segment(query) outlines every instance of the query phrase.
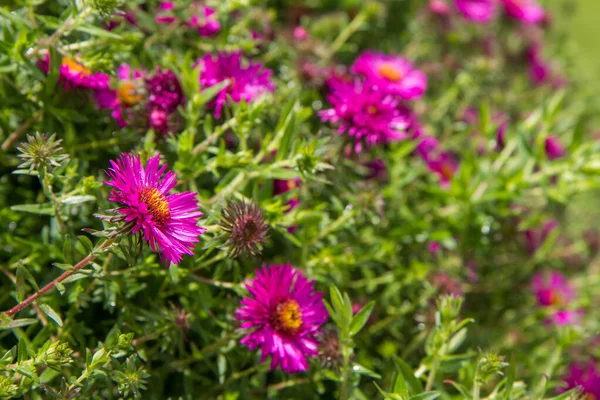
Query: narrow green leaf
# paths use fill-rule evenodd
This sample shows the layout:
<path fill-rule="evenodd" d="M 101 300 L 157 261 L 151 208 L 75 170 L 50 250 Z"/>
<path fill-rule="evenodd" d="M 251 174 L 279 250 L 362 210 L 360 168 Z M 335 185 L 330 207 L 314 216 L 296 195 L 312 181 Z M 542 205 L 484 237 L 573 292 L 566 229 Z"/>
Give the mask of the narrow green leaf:
<path fill-rule="evenodd" d="M 18 343 L 17 348 L 17 359 L 18 363 L 22 363 L 28 359 L 29 358 L 27 341 L 23 338 L 21 338 Z"/>
<path fill-rule="evenodd" d="M 409 392 L 408 390 L 408 386 L 404 377 L 402 373 L 398 373 L 395 381 L 394 386 L 393 392 L 399 394 L 404 395 L 404 394 Z"/>
<path fill-rule="evenodd" d="M 375 302 L 373 300 L 360 309 L 352 319 L 350 326 L 350 335 L 353 336 L 357 334 L 364 326 L 368 320 L 375 306 Z"/>
<path fill-rule="evenodd" d="M 65 293 L 66 289 L 64 286 L 64 284 L 60 282 L 57 282 L 55 285 L 55 287 L 62 296 Z"/>
<path fill-rule="evenodd" d="M 87 195 L 78 195 L 76 196 L 71 196 L 64 198 L 63 198 L 59 201 L 64 204 L 71 205 L 79 204 L 96 200 L 95 196 Z"/>
<path fill-rule="evenodd" d="M 44 203 L 42 204 L 29 204 L 15 205 L 10 207 L 11 210 L 24 212 L 41 215 L 54 215 L 54 210 L 51 203 Z"/>
<path fill-rule="evenodd" d="M 46 304 L 40 304 L 39 306 L 42 311 L 60 327 L 64 326 L 63 325 L 63 322 L 59 314 L 48 305 Z"/>
<path fill-rule="evenodd" d="M 407 383 L 409 390 L 410 394 L 417 394 L 423 392 L 423 388 L 422 384 L 418 378 L 416 378 L 411 367 L 401 358 L 396 358 L 395 360 L 400 373 L 402 374 Z"/>
<path fill-rule="evenodd" d="M 91 241 L 88 237 L 82 235 L 78 235 L 77 237 L 81 244 L 84 246 L 85 250 L 89 252 L 89 253 L 93 252 L 93 245 Z"/>
<path fill-rule="evenodd" d="M 38 320 L 33 318 L 24 318 L 22 319 L 21 319 L 5 321 L 0 322 L 0 330 L 13 329 L 22 327 L 30 325 L 38 322 Z"/>
<path fill-rule="evenodd" d="M 430 391 L 432 392 L 428 392 L 416 395 L 410 397 L 409 400 L 431 400 L 435 399 L 441 395 L 441 393 L 436 391 Z"/>
<path fill-rule="evenodd" d="M 65 240 L 63 246 L 63 256 L 66 263 L 71 264 L 73 263 L 72 253 L 71 246 L 71 240 L 69 235 L 65 235 Z"/>

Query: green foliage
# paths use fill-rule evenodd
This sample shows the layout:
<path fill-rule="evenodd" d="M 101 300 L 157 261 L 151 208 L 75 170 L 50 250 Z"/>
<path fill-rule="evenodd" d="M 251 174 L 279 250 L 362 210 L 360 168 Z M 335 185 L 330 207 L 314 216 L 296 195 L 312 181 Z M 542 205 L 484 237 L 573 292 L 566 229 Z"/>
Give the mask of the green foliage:
<path fill-rule="evenodd" d="M 486 26 L 467 22 L 453 8 L 447 20 L 431 14 L 423 1 L 208 0 L 222 27 L 216 35 L 206 38 L 184 23 L 160 24 L 155 19 L 162 14 L 157 1 L 11 1 L 0 6 L 0 278 L 4 289 L 0 296 L 0 398 L 51 399 L 198 399 L 474 399 L 574 399 L 588 395 L 577 389 L 562 390 L 572 362 L 593 362 L 600 357 L 594 337 L 599 330 L 598 289 L 600 281 L 597 197 L 600 187 L 600 146 L 594 132 L 599 104 L 570 65 L 571 57 L 562 32 L 551 26 L 523 25 L 500 16 Z M 359 54 L 371 49 L 403 55 L 428 75 L 428 92 L 420 99 L 403 103 L 418 121 L 418 133 L 435 137 L 443 150 L 457 159 L 458 167 L 445 185 L 420 154 L 413 130 L 406 139 L 354 151 L 354 140 L 319 118 L 319 112 L 330 107 L 326 82 L 333 72 L 343 77 Z M 245 286 L 262 264 L 289 264 L 299 267 L 323 295 L 330 319 L 319 334 L 309 369 L 296 375 L 269 369 L 269 360 L 239 342 L 247 334 L 234 313 L 248 293 Z M 105 181 L 109 161 L 130 150 L 146 161 L 157 154 L 179 180 L 175 192 L 194 191 L 203 214 L 199 224 L 207 229 L 189 257 L 168 269 L 139 235 L 130 234 L 131 226 L 115 224 L 118 214 Z M 88 70 L 109 75 L 111 87 L 119 84 L 115 71 L 122 63 L 150 73 L 158 67 L 175 71 L 186 99 L 173 114 L 170 135 L 148 127 L 146 105 L 133 105 L 128 126 L 119 126 L 110 111 L 97 106 L 97 93 L 85 88 L 65 89 L 61 76 L 62 57 L 70 57 Z M 212 108 L 219 93 L 235 84 L 230 79 L 208 88 L 200 87 L 198 57 L 237 50 L 273 71 L 274 91 L 253 100 L 229 101 L 218 119 Z M 256 204 L 270 229 L 254 251 L 233 258 L 220 223 L 224 210 L 232 201 Z M 563 74 L 567 85 L 533 84 L 525 52 L 543 38 L 552 73 Z M 558 271 L 565 275 L 573 293 L 543 305 L 530 289 L 535 274 Z M 181 0 L 169 16 L 184 19 L 197 11 Z M 562 157 L 551 157 L 546 147 L 553 136 L 565 147 Z M 307 29 L 308 39 L 293 39 L 296 26 Z M 277 181 L 288 181 L 290 190 L 280 193 L 274 188 Z M 563 312 L 575 319 L 561 324 L 552 322 Z M 373 173 L 372 162 L 384 164 L 384 172 Z M 47 74 L 38 66 L 49 55 Z M 554 230 L 543 226 L 556 220 Z"/>

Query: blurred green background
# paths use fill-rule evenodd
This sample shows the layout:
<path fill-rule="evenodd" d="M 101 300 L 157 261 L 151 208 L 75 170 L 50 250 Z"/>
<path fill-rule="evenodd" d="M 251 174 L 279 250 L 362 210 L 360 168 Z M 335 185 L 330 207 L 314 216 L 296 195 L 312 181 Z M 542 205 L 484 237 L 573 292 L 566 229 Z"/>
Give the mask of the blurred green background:
<path fill-rule="evenodd" d="M 554 22 L 559 30 L 565 32 L 572 41 L 572 47 L 570 52 L 574 58 L 574 67 L 579 70 L 577 75 L 581 76 L 581 83 L 586 81 L 590 84 L 589 88 L 593 90 L 600 90 L 600 84 L 598 78 L 600 75 L 600 0 L 547 0 L 546 4 L 552 12 Z"/>

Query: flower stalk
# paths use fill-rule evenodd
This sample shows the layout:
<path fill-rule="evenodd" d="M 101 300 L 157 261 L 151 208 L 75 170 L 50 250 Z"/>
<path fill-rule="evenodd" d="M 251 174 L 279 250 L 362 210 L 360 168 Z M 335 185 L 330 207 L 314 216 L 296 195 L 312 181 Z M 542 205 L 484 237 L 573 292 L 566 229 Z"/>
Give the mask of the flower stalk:
<path fill-rule="evenodd" d="M 74 266 L 72 270 L 66 271 L 45 286 L 37 292 L 21 302 L 9 310 L 2 312 L 7 316 L 13 316 L 24 309 L 56 287 L 57 284 L 62 282 L 86 266 L 96 258 L 96 253 L 104 250 L 114 243 L 116 239 L 109 239 L 94 251 L 90 252 L 91 253 Z"/>

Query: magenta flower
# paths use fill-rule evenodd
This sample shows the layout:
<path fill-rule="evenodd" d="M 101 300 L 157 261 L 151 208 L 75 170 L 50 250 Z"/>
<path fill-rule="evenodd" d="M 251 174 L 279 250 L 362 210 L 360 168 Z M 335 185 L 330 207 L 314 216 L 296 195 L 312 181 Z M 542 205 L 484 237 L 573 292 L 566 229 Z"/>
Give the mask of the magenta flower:
<path fill-rule="evenodd" d="M 96 102 L 100 108 L 113 110 L 111 114 L 117 123 L 119 127 L 123 128 L 128 125 L 128 120 L 133 120 L 133 115 L 126 110 L 139 104 L 143 99 L 141 92 L 141 86 L 143 86 L 143 75 L 142 71 L 133 69 L 127 64 L 122 64 L 117 69 L 117 78 L 118 80 L 116 89 L 107 88 L 95 91 Z M 124 114 L 128 117 L 126 121 Z"/>
<path fill-rule="evenodd" d="M 118 159 L 110 162 L 111 166 L 106 172 L 109 179 L 103 182 L 113 188 L 110 195 L 109 200 L 123 204 L 117 211 L 122 215 L 122 220 L 131 227 L 131 232 L 135 234 L 141 231 L 145 240 L 150 246 L 154 252 L 160 253 L 161 258 L 169 267 L 169 263 L 178 264 L 184 254 L 193 255 L 194 243 L 199 241 L 198 236 L 207 230 L 197 225 L 199 217 L 203 215 L 199 210 L 195 193 L 189 192 L 168 194 L 176 186 L 177 182 L 174 172 L 166 171 L 167 165 L 160 166 L 159 155 L 149 158 L 145 170 L 138 155 L 122 153 Z"/>
<path fill-rule="evenodd" d="M 550 316 L 546 321 L 547 325 L 566 326 L 579 325 L 584 314 L 583 309 L 579 309 L 575 310 L 563 310 L 557 311 Z"/>
<path fill-rule="evenodd" d="M 427 76 L 421 71 L 414 68 L 411 62 L 401 57 L 394 55 L 388 55 L 376 52 L 363 52 L 355 61 L 351 68 L 352 72 L 363 75 L 370 84 L 379 86 L 379 88 L 391 94 L 397 95 L 406 100 L 416 99 L 421 97 L 427 89 Z"/>
<path fill-rule="evenodd" d="M 363 145 L 370 146 L 383 144 L 408 138 L 409 116 L 399 108 L 399 100 L 376 86 L 367 85 L 360 81 L 350 82 L 344 82 L 338 79 L 332 79 L 328 83 L 332 93 L 326 97 L 333 107 L 319 112 L 322 121 L 338 127 L 338 133 L 347 135 L 354 140 L 356 153 L 362 151 Z"/>
<path fill-rule="evenodd" d="M 271 371 L 279 366 L 283 371 L 293 373 L 306 370 L 309 368 L 307 357 L 312 358 L 318 355 L 318 342 L 314 336 L 329 317 L 322 301 L 322 293 L 314 291 L 314 281 L 310 281 L 297 269 L 288 264 L 264 266 L 261 270 L 256 270 L 256 278 L 245 285 L 251 296 L 243 299 L 240 306 L 236 311 L 236 319 L 243 322 L 241 328 L 251 330 L 241 342 L 252 350 L 260 346 L 262 363 L 271 354 Z"/>
<path fill-rule="evenodd" d="M 159 66 L 153 75 L 145 79 L 146 89 L 148 96 L 146 105 L 149 115 L 150 126 L 160 133 L 167 133 L 170 129 L 169 118 L 176 112 L 177 108 L 185 102 L 183 91 L 176 75 L 170 70 L 162 70 Z"/>
<path fill-rule="evenodd" d="M 534 276 L 531 283 L 534 294 L 537 298 L 540 305 L 545 306 L 559 305 L 564 305 L 573 299 L 574 293 L 569 283 L 563 275 L 554 271 L 548 274 L 541 272 Z"/>
<path fill-rule="evenodd" d="M 549 135 L 545 141 L 545 152 L 548 159 L 552 160 L 563 157 L 565 154 L 565 149 L 559 140 L 557 136 L 553 135 Z"/>
<path fill-rule="evenodd" d="M 244 63 L 241 51 L 231 52 L 233 53 L 219 52 L 216 56 L 207 54 L 198 60 L 196 64 L 200 66 L 200 77 L 199 77 L 201 88 L 211 87 L 229 79 L 229 84 L 218 93 L 215 99 L 208 105 L 215 108 L 215 117 L 219 118 L 222 112 L 222 108 L 226 103 L 229 95 L 233 102 L 237 103 L 242 100 L 249 102 L 268 92 L 272 92 L 275 86 L 271 80 L 272 71 L 263 67 L 261 63 L 249 61 Z"/>
<path fill-rule="evenodd" d="M 436 241 L 430 241 L 429 243 L 428 241 L 427 247 L 428 251 L 433 255 L 437 255 L 441 250 L 441 246 L 440 242 Z"/>
<path fill-rule="evenodd" d="M 438 16 L 444 17 L 449 15 L 450 13 L 450 8 L 447 3 L 443 0 L 430 0 L 428 4 L 428 8 L 431 13 Z"/>
<path fill-rule="evenodd" d="M 496 0 L 454 0 L 456 7 L 463 17 L 470 21 L 477 23 L 488 23 L 495 16 L 496 8 Z"/>
<path fill-rule="evenodd" d="M 545 9 L 535 0 L 502 0 L 506 14 L 512 18 L 519 20 L 524 23 L 531 24 L 538 23 L 544 21 L 546 17 Z"/>
<path fill-rule="evenodd" d="M 191 28 L 196 29 L 201 37 L 206 37 L 214 36 L 221 31 L 221 25 L 217 18 L 215 10 L 204 5 L 196 3 L 192 5 L 192 16 L 187 23 Z"/>
<path fill-rule="evenodd" d="M 309 37 L 308 31 L 302 26 L 296 26 L 293 31 L 293 36 L 295 40 L 299 41 L 303 41 L 308 39 Z"/>
<path fill-rule="evenodd" d="M 81 88 L 92 89 L 108 89 L 110 77 L 103 73 L 95 73 L 70 57 L 62 57 L 59 73 L 59 81 L 63 86 L 65 90 Z M 38 60 L 37 65 L 41 69 L 47 74 L 49 73 L 50 65 L 50 59 L 49 54 L 46 54 L 44 59 Z"/>
<path fill-rule="evenodd" d="M 592 359 L 586 363 L 574 362 L 569 367 L 569 373 L 564 379 L 566 386 L 562 391 L 566 391 L 580 386 L 584 393 L 589 396 L 585 398 L 594 399 L 600 399 L 600 373 L 594 361 Z"/>
<path fill-rule="evenodd" d="M 554 219 L 550 219 L 550 220 L 546 222 L 540 230 L 536 229 L 530 229 L 525 232 L 525 238 L 527 247 L 529 254 L 535 253 L 539 247 L 543 244 L 553 230 L 558 227 L 558 221 Z"/>
<path fill-rule="evenodd" d="M 440 179 L 440 185 L 443 187 L 447 187 L 452 179 L 455 173 L 458 168 L 458 164 L 454 157 L 450 153 L 442 152 L 436 157 L 431 158 L 425 160 L 428 166 L 429 170 L 437 175 Z"/>
<path fill-rule="evenodd" d="M 273 194 L 276 196 L 287 192 L 295 189 L 301 186 L 302 182 L 299 177 L 294 179 L 284 180 L 279 180 L 277 179 L 273 181 Z M 290 212 L 295 208 L 299 206 L 300 202 L 299 198 L 292 198 L 286 203 L 289 207 L 286 212 Z"/>
<path fill-rule="evenodd" d="M 156 13 L 155 22 L 159 24 L 169 24 L 174 23 L 177 19 L 173 12 L 175 10 L 175 6 L 174 2 L 168 1 L 163 1 L 159 3 L 158 11 L 157 9 Z"/>

